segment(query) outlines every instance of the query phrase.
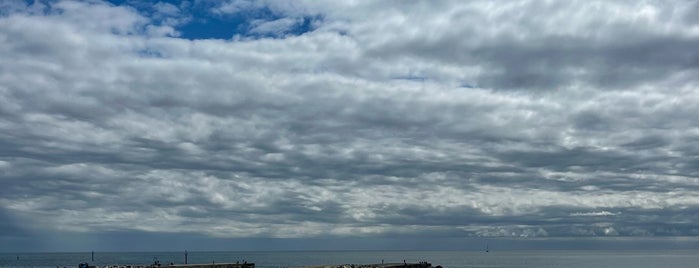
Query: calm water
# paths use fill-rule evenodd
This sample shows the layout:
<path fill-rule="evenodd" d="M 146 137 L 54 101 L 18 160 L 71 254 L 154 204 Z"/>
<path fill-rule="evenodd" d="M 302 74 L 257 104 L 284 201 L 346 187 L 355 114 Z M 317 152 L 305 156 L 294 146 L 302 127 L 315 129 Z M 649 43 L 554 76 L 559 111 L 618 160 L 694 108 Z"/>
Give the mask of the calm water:
<path fill-rule="evenodd" d="M 360 264 L 381 263 L 382 259 L 386 262 L 401 262 L 405 260 L 409 262 L 430 261 L 434 266 L 441 265 L 446 268 L 486 267 L 490 268 L 503 267 L 568 267 L 572 268 L 589 267 L 699 267 L 699 250 L 643 251 L 552 251 L 538 250 L 536 251 L 494 251 L 489 253 L 472 251 L 297 251 L 275 252 L 189 252 L 189 263 L 199 263 L 247 261 L 256 263 L 256 267 L 268 268 L 328 264 Z M 76 267 L 79 262 L 90 262 L 90 252 L 84 253 L 0 253 L 0 267 Z M 130 264 L 151 264 L 156 257 L 162 263 L 184 263 L 184 256 L 182 252 L 159 252 L 115 253 L 95 252 L 95 261 L 89 263 L 99 265 Z"/>

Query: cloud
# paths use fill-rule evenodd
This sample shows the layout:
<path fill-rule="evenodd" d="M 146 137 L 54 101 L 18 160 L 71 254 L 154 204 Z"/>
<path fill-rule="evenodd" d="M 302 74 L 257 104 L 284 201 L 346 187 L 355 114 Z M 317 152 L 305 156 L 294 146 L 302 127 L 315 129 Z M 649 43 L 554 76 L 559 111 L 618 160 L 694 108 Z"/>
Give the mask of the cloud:
<path fill-rule="evenodd" d="M 642 3 L 622 1 L 553 3 L 542 1 L 412 3 L 398 6 L 391 2 L 338 3 L 334 2 L 256 3 L 276 16 L 250 22 L 251 38 L 192 40 L 176 37 L 179 27 L 189 22 L 163 23 L 188 8 L 161 3 L 154 6 L 158 13 L 142 13 L 140 7 L 116 6 L 100 2 L 59 1 L 34 12 L 35 6 L 17 5 L 0 16 L 0 173 L 5 186 L 0 191 L 1 217 L 26 220 L 28 228 L 76 232 L 139 232 L 192 233 L 218 237 L 268 237 L 299 238 L 421 235 L 442 237 L 697 236 L 698 170 L 696 48 L 699 32 L 688 2 Z M 252 2 L 231 2 L 211 9 L 216 17 L 250 10 Z M 288 30 L 305 23 L 316 23 L 303 33 Z M 0 234 L 7 234 L 15 225 L 3 225 Z M 537 10 L 548 16 L 531 16 Z"/>
<path fill-rule="evenodd" d="M 290 18 L 284 18 L 271 21 L 257 21 L 253 22 L 253 27 L 250 31 L 251 33 L 262 34 L 281 35 L 285 32 L 289 31 L 296 25 L 303 22 L 302 20 Z"/>
<path fill-rule="evenodd" d="M 613 216 L 618 214 L 616 213 L 615 213 L 607 211 L 601 211 L 597 212 L 582 212 L 572 213 L 569 215 L 574 216 Z"/>

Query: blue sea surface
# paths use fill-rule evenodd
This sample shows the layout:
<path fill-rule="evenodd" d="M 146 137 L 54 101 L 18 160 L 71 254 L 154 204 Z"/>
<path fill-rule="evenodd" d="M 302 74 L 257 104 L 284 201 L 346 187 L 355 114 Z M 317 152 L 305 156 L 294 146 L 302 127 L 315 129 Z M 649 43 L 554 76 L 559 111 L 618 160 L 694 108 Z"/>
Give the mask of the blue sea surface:
<path fill-rule="evenodd" d="M 533 250 L 529 251 L 492 251 L 487 253 L 480 251 L 275 251 L 257 252 L 253 251 L 235 252 L 188 252 L 188 263 L 218 263 L 242 261 L 255 263 L 257 268 L 271 268 L 334 264 L 371 264 L 385 262 L 401 263 L 405 261 L 410 262 L 429 261 L 433 266 L 440 265 L 446 268 L 486 267 L 490 268 L 505 267 L 567 267 L 571 268 L 594 267 L 699 267 L 699 250 L 678 250 L 658 251 L 643 250 L 639 251 L 565 250 Z M 0 253 L 0 267 L 76 267 L 81 261 L 100 266 L 108 265 L 151 264 L 157 259 L 162 263 L 184 263 L 184 252 L 95 252 L 95 261 L 91 261 L 91 252 L 80 253 Z"/>

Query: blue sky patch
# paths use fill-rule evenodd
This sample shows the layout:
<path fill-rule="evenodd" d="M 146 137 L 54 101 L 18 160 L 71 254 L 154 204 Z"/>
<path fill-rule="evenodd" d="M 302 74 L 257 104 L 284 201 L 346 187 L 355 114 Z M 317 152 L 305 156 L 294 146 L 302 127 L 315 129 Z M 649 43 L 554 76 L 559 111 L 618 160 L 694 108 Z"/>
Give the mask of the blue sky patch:
<path fill-rule="evenodd" d="M 275 38 L 282 38 L 300 35 L 315 30 L 317 26 L 324 18 L 319 15 L 308 15 L 292 17 L 282 13 L 274 11 L 267 7 L 261 6 L 249 7 L 233 13 L 223 13 L 214 11 L 221 3 L 213 1 L 197 1 L 193 2 L 171 1 L 165 1 L 144 3 L 137 1 L 111 0 L 110 3 L 121 6 L 129 6 L 138 10 L 138 12 L 148 17 L 156 24 L 171 26 L 180 33 L 180 38 L 193 39 L 230 39 L 236 36 L 244 39 Z M 176 8 L 177 13 L 172 12 L 163 14 L 159 8 L 164 6 Z"/>

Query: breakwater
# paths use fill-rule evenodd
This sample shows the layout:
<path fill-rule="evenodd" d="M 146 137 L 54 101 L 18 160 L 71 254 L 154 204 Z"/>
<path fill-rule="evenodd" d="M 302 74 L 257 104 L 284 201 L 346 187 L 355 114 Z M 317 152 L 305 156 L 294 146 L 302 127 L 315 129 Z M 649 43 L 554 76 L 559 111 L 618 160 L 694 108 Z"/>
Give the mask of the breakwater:
<path fill-rule="evenodd" d="M 396 263 L 374 264 L 350 264 L 334 265 L 312 266 L 308 266 L 303 268 L 431 268 L 431 264 L 427 262 L 411 263 L 407 263 Z"/>

